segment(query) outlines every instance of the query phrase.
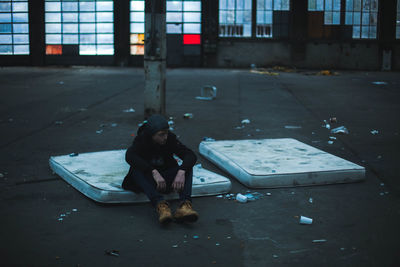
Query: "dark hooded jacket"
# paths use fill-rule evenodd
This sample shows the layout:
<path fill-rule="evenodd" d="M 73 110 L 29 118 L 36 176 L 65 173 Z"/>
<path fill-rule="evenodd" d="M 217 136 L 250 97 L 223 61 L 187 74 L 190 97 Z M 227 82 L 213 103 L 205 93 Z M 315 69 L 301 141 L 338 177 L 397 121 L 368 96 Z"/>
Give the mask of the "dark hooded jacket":
<path fill-rule="evenodd" d="M 181 143 L 173 132 L 168 132 L 167 140 L 165 145 L 160 145 L 153 142 L 152 135 L 157 132 L 164 129 L 168 129 L 168 123 L 165 119 L 158 115 L 158 117 L 153 116 L 142 126 L 138 130 L 137 135 L 133 141 L 132 145 L 127 150 L 125 158 L 130 167 L 129 171 L 124 180 L 122 186 L 125 189 L 136 191 L 141 191 L 134 183 L 131 177 L 135 169 L 142 172 L 147 176 L 152 176 L 151 171 L 155 169 L 162 171 L 178 166 L 177 162 L 172 155 L 176 154 L 184 163 L 178 168 L 186 171 L 191 170 L 196 162 L 197 158 L 194 152 Z"/>

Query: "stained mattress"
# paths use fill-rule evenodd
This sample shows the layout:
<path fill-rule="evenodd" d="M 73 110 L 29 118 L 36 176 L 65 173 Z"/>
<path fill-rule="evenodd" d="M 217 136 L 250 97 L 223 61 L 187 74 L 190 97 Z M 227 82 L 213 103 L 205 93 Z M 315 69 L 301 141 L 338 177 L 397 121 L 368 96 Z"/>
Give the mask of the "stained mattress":
<path fill-rule="evenodd" d="M 125 190 L 121 187 L 122 182 L 129 169 L 129 165 L 125 161 L 125 150 L 114 150 L 110 151 L 104 151 L 79 154 L 75 156 L 66 155 L 50 157 L 49 161 L 51 169 L 84 195 L 98 202 L 105 203 L 137 203 L 149 201 L 143 193 L 136 193 Z M 205 169 L 199 164 L 194 166 L 193 171 L 193 180 L 192 195 L 193 197 L 214 195 L 229 192 L 231 188 L 231 183 L 229 179 Z M 165 195 L 165 199 L 178 199 L 178 194 L 173 193 Z"/>
<path fill-rule="evenodd" d="M 355 182 L 365 179 L 365 168 L 356 164 L 313 147 L 291 138 L 282 138 L 280 139 L 242 140 L 208 141 L 204 141 L 200 143 L 199 148 L 200 154 L 236 178 L 240 182 L 248 187 L 257 188 L 266 188 L 300 186 Z"/>

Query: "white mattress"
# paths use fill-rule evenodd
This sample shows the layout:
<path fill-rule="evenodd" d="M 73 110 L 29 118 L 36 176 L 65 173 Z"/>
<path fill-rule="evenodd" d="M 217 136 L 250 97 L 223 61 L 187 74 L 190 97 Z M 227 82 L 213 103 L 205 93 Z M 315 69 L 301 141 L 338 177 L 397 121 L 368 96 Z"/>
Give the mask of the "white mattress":
<path fill-rule="evenodd" d="M 129 165 L 125 161 L 125 150 L 115 150 L 111 151 L 105 151 L 80 154 L 74 157 L 67 155 L 50 157 L 49 161 L 51 169 L 76 189 L 88 197 L 98 202 L 107 203 L 137 203 L 149 201 L 143 192 L 138 194 L 121 188 L 122 182 L 129 169 Z M 230 179 L 204 169 L 198 163 L 193 170 L 193 179 L 192 196 L 196 197 L 201 196 L 215 195 L 228 192 L 232 189 Z M 175 193 L 165 195 L 167 199 L 177 199 L 180 197 Z"/>
<path fill-rule="evenodd" d="M 277 139 L 209 141 L 204 141 L 200 143 L 199 148 L 200 154 L 221 168 L 229 173 L 246 186 L 256 188 L 264 188 L 319 185 L 323 184 L 344 183 L 359 181 L 365 179 L 365 168 L 353 163 L 305 144 L 297 140 L 289 138 Z"/>

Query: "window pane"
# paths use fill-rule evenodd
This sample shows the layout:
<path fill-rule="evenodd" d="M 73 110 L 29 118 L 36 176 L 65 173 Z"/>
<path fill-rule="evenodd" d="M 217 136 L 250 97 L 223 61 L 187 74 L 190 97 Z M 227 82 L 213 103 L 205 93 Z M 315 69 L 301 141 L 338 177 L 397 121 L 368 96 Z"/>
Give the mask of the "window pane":
<path fill-rule="evenodd" d="M 131 23 L 131 32 L 134 33 L 144 33 L 145 28 L 145 24 L 143 23 Z"/>
<path fill-rule="evenodd" d="M 182 26 L 184 27 L 183 32 L 184 33 L 201 33 L 201 24 L 194 24 L 186 23 Z"/>
<path fill-rule="evenodd" d="M 199 22 L 200 24 L 201 20 L 201 13 L 199 12 L 187 12 L 183 13 L 184 15 L 184 22 Z"/>
<path fill-rule="evenodd" d="M 0 1 L 0 12 L 10 12 L 11 10 L 11 3 L 1 3 Z"/>
<path fill-rule="evenodd" d="M 143 12 L 131 12 L 131 22 L 144 22 L 145 20 L 145 13 Z M 167 22 L 168 20 L 168 15 L 171 14 L 167 12 Z M 179 12 L 178 14 L 180 14 Z"/>
<path fill-rule="evenodd" d="M 108 44 L 112 44 L 113 42 L 113 34 L 98 34 L 97 37 L 97 42 L 99 43 Z"/>
<path fill-rule="evenodd" d="M 76 2 L 64 2 L 66 1 L 62 2 L 62 10 L 65 11 L 78 11 L 78 3 Z"/>
<path fill-rule="evenodd" d="M 96 35 L 94 34 L 81 34 L 80 37 L 80 43 L 83 44 L 95 44 L 96 42 Z"/>
<path fill-rule="evenodd" d="M 0 54 L 6 55 L 9 54 L 11 55 L 12 53 L 12 46 L 10 45 L 0 45 Z"/>
<path fill-rule="evenodd" d="M 130 6 L 131 6 L 130 10 L 133 11 L 144 11 L 145 9 L 145 2 L 143 1 L 131 1 Z"/>
<path fill-rule="evenodd" d="M 93 2 L 80 2 L 79 5 L 79 9 L 81 12 L 84 11 L 95 11 L 95 3 Z"/>
<path fill-rule="evenodd" d="M 62 22 L 78 22 L 78 13 L 63 13 L 62 16 Z"/>
<path fill-rule="evenodd" d="M 131 54 L 134 55 L 144 55 L 144 45 L 131 45 Z"/>
<path fill-rule="evenodd" d="M 201 11 L 201 2 L 199 1 L 184 1 L 183 3 L 184 11 Z"/>
<path fill-rule="evenodd" d="M 80 22 L 95 22 L 95 14 L 94 12 L 92 13 L 80 13 L 79 16 Z"/>
<path fill-rule="evenodd" d="M 113 28 L 113 24 L 111 23 L 98 23 L 97 26 L 97 32 L 102 33 L 113 33 L 114 29 Z"/>
<path fill-rule="evenodd" d="M 167 9 L 167 11 L 182 11 L 182 2 L 178 1 L 167 1 L 166 5 Z"/>
<path fill-rule="evenodd" d="M 29 54 L 29 45 L 15 45 L 13 46 L 14 50 L 14 54 L 21 54 L 21 55 L 25 54 Z"/>
<path fill-rule="evenodd" d="M 46 34 L 46 44 L 61 44 L 61 34 Z"/>
<path fill-rule="evenodd" d="M 95 33 L 96 29 L 96 28 L 95 24 L 90 23 L 86 23 L 84 24 L 80 24 L 80 32 L 83 33 Z"/>
<path fill-rule="evenodd" d="M 79 42 L 78 38 L 78 34 L 63 34 L 62 39 L 62 43 L 65 44 L 78 44 Z"/>
<path fill-rule="evenodd" d="M 82 55 L 96 55 L 96 46 L 94 45 L 80 45 L 79 48 L 79 54 Z"/>
<path fill-rule="evenodd" d="M 2 23 L 7 22 L 5 23 L 10 22 L 11 22 L 11 13 L 0 13 L 0 22 Z"/>
<path fill-rule="evenodd" d="M 11 28 L 12 30 L 11 24 L 0 24 L 0 33 L 11 33 Z"/>
<path fill-rule="evenodd" d="M 97 11 L 113 11 L 113 2 L 111 1 L 105 1 L 99 2 L 100 1 L 96 2 L 96 7 Z"/>
<path fill-rule="evenodd" d="M 12 35 L 10 34 L 6 34 L 8 35 L 0 35 L 0 44 L 12 44 L 13 40 L 12 42 Z"/>
<path fill-rule="evenodd" d="M 29 29 L 28 24 L 13 24 L 13 32 L 16 33 L 29 33 Z"/>
<path fill-rule="evenodd" d="M 14 43 L 17 44 L 29 44 L 29 35 L 27 34 L 15 34 L 14 37 Z"/>
<path fill-rule="evenodd" d="M 45 27 L 46 33 L 60 33 L 61 31 L 61 24 L 51 23 L 46 23 Z"/>
<path fill-rule="evenodd" d="M 130 43 L 133 44 L 144 44 L 144 34 L 131 34 Z"/>
<path fill-rule="evenodd" d="M 169 22 L 182 22 L 182 12 L 167 12 L 166 15 L 166 21 Z"/>
<path fill-rule="evenodd" d="M 63 33 L 78 33 L 78 24 L 63 24 Z"/>
<path fill-rule="evenodd" d="M 20 12 L 27 12 L 28 10 L 28 3 L 20 2 L 22 3 L 13 2 L 12 7 L 13 11 Z"/>
<path fill-rule="evenodd" d="M 113 55 L 114 53 L 114 49 L 113 45 L 98 45 L 97 48 L 97 54 L 100 55 Z"/>
<path fill-rule="evenodd" d="M 182 24 L 167 24 L 167 33 L 170 34 L 178 34 L 182 33 Z"/>
<path fill-rule="evenodd" d="M 98 22 L 113 22 L 113 13 L 111 12 L 98 12 L 96 13 L 97 21 Z"/>

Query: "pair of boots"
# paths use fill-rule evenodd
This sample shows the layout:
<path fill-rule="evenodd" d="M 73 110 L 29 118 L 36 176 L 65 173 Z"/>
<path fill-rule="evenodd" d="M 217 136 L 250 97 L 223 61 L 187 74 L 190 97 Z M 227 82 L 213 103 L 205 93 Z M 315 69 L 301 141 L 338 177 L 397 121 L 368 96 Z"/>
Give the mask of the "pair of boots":
<path fill-rule="evenodd" d="M 174 219 L 178 222 L 193 222 L 197 221 L 198 217 L 199 216 L 197 212 L 193 210 L 191 202 L 188 200 L 182 202 L 179 207 L 176 211 L 174 215 L 175 216 L 172 216 L 171 211 L 169 207 L 169 203 L 167 201 L 163 200 L 158 203 L 156 209 L 159 216 L 159 222 L 164 225 L 170 222 Z"/>

